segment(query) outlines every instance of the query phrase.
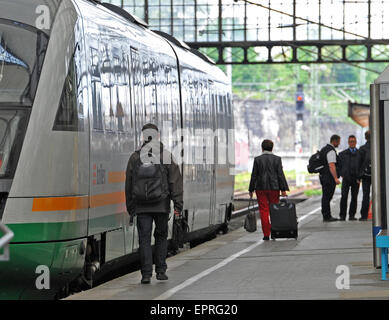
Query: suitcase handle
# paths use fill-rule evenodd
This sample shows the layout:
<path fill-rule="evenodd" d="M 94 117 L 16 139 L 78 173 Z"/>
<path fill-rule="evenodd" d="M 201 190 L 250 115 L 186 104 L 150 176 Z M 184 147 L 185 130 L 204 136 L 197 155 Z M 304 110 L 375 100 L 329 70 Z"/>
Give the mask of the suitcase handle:
<path fill-rule="evenodd" d="M 288 196 L 281 196 L 280 198 L 280 202 L 279 200 L 281 206 L 284 206 L 290 203 L 289 202 Z"/>
<path fill-rule="evenodd" d="M 250 211 L 250 207 L 254 209 L 255 203 L 256 201 L 252 198 L 250 198 L 249 205 L 248 204 L 248 208 Z"/>

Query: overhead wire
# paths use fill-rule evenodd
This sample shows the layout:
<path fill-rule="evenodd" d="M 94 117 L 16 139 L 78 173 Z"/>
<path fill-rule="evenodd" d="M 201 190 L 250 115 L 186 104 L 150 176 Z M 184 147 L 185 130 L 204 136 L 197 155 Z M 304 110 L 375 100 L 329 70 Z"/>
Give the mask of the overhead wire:
<path fill-rule="evenodd" d="M 353 35 L 364 39 L 369 40 L 370 39 L 362 35 L 347 31 L 345 29 L 341 29 L 326 25 L 320 22 L 315 21 L 294 15 L 268 6 L 248 0 L 237 0 L 242 1 L 252 5 L 258 6 L 268 10 L 276 12 L 280 14 L 289 16 L 296 19 L 305 21 L 312 24 L 317 24 L 317 25 L 347 34 Z M 379 74 L 382 72 L 361 66 L 356 63 L 351 62 L 342 60 L 327 56 L 322 54 L 326 58 L 330 59 L 330 61 L 335 62 L 340 62 L 351 65 L 351 66 Z M 308 49 L 297 46 L 291 42 L 285 41 L 285 45 L 286 44 L 292 47 L 297 47 L 301 50 L 307 52 L 313 53 L 317 53 Z"/>

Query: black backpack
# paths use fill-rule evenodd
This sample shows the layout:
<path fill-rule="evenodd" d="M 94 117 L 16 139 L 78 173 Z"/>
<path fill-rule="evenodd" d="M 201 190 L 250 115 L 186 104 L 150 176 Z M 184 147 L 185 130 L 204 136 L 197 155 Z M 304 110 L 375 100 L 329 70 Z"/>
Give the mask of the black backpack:
<path fill-rule="evenodd" d="M 326 160 L 321 151 L 318 151 L 310 157 L 309 160 L 307 167 L 308 172 L 311 173 L 319 173 L 323 170 L 327 163 Z"/>
<path fill-rule="evenodd" d="M 151 203 L 158 202 L 164 199 L 169 195 L 167 177 L 166 169 L 163 164 L 145 163 L 143 164 L 139 156 L 137 163 L 133 172 L 132 187 L 132 195 L 137 203 Z"/>

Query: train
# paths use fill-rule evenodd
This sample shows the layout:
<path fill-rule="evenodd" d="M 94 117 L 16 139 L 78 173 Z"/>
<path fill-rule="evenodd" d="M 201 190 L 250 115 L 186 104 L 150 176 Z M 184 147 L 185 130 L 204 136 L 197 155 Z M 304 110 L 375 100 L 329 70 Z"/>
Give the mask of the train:
<path fill-rule="evenodd" d="M 166 148 L 185 159 L 179 163 L 184 185 L 184 216 L 189 228 L 184 237 L 191 244 L 217 229 L 226 232 L 233 207 L 234 175 L 234 123 L 231 84 L 227 76 L 210 58 L 166 33 L 151 30 L 142 20 L 112 4 L 89 0 L 0 0 L 0 222 L 14 232 L 14 236 L 9 246 L 9 261 L 0 261 L 0 299 L 56 299 L 68 294 L 71 287 L 79 283 L 89 288 L 105 269 L 129 257 L 136 257 L 139 248 L 136 222 L 131 225 L 125 202 L 125 171 L 129 157 L 141 143 L 141 127 L 150 122 L 158 126 Z M 169 241 L 172 237 L 173 218 L 169 219 Z M 213 154 L 213 162 L 205 161 L 208 152 Z M 224 153 L 228 155 L 226 161 L 220 161 Z"/>
<path fill-rule="evenodd" d="M 373 247 L 373 259 L 374 267 L 381 267 L 382 265 L 380 248 L 376 247 L 376 236 L 382 231 L 384 235 L 388 228 L 388 203 L 389 199 L 388 186 L 389 168 L 387 150 L 389 150 L 389 134 L 387 125 L 389 120 L 389 67 L 387 67 L 370 86 L 370 101 L 369 128 L 371 132 L 371 177 L 372 191 L 371 195 L 372 205 L 372 225 Z"/>

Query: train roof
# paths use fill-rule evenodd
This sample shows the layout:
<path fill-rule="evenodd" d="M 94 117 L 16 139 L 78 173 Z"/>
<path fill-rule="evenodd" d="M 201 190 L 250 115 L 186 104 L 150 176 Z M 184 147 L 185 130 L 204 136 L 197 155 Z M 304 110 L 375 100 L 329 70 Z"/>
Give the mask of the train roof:
<path fill-rule="evenodd" d="M 99 3 L 103 6 L 119 15 L 123 17 L 132 23 L 143 26 L 144 27 L 148 27 L 148 24 L 144 21 L 138 17 L 134 15 L 131 15 L 130 13 L 123 9 L 122 8 L 110 3 L 107 3 L 99 1 L 93 1 Z"/>
<path fill-rule="evenodd" d="M 222 70 L 216 66 L 214 61 L 199 51 L 190 47 L 185 43 L 166 33 L 161 31 L 149 30 L 147 24 L 141 19 L 130 14 L 121 8 L 112 4 L 106 3 L 99 0 L 86 0 L 88 1 L 100 5 L 111 12 L 111 14 L 120 16 L 133 25 L 136 25 L 142 28 L 144 32 L 154 35 L 163 41 L 168 42 L 176 53 L 181 65 L 198 69 L 200 71 L 208 73 L 212 80 L 219 81 L 227 84 L 229 82 L 226 76 Z"/>

